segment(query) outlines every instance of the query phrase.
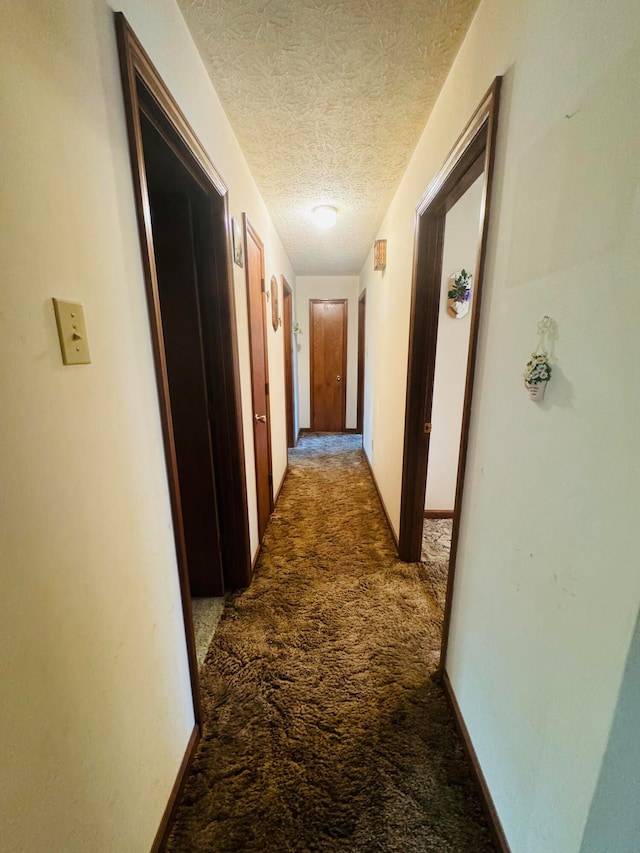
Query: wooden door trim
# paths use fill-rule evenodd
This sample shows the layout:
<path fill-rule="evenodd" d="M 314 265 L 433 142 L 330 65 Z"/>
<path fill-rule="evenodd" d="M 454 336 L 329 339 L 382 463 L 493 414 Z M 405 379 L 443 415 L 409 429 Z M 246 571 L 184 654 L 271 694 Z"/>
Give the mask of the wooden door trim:
<path fill-rule="evenodd" d="M 447 671 L 443 670 L 441 674 L 442 685 L 453 716 L 454 720 L 471 773 L 473 779 L 476 785 L 497 853 L 512 853 L 490 791 L 483 772 L 469 732 L 466 725 Z"/>
<path fill-rule="evenodd" d="M 205 188 L 210 199 L 222 204 L 222 211 L 215 220 L 217 226 L 211 240 L 216 245 L 215 262 L 220 285 L 217 289 L 221 310 L 219 330 L 221 337 L 219 370 L 224 374 L 224 388 L 219 398 L 222 409 L 220 437 L 225 443 L 226 469 L 219 472 L 228 486 L 218 497 L 228 520 L 226 538 L 233 555 L 233 564 L 228 566 L 232 581 L 250 577 L 250 555 L 244 455 L 231 249 L 227 210 L 227 187 L 122 13 L 116 12 L 114 16 L 119 55 L 135 202 L 160 412 L 183 616 L 185 631 L 195 723 L 198 730 L 203 725 L 191 602 L 168 381 L 154 252 L 140 115 L 142 109 L 138 94 L 138 82 L 158 106 L 155 118 L 163 124 L 162 135 L 173 150 L 180 149 L 182 162 Z"/>
<path fill-rule="evenodd" d="M 482 221 L 478 251 L 474 292 L 474 307 L 471 324 L 450 557 L 439 670 L 442 674 L 445 668 L 460 525 L 480 316 L 491 197 L 501 78 L 496 77 L 439 171 L 430 184 L 416 209 L 410 325 L 399 541 L 399 557 L 407 562 L 420 560 L 429 439 L 423 427 L 431 416 L 445 219 L 447 211 L 482 171 L 485 176 L 482 201 Z"/>
<path fill-rule="evenodd" d="M 135 77 L 137 76 L 149 91 L 172 126 L 178 138 L 183 141 L 193 158 L 221 197 L 228 193 L 228 187 L 209 157 L 205 149 L 140 42 L 122 12 L 115 12 L 118 43 L 121 48 L 120 56 L 122 78 L 128 82 L 128 91 L 135 93 Z M 137 103 L 137 96 L 131 100 Z"/>
<path fill-rule="evenodd" d="M 201 736 L 200 726 L 196 724 L 193 728 L 166 806 L 156 833 L 151 849 L 151 853 L 162 853 L 166 848 L 167 841 L 180 801 L 197 749 Z"/>
<path fill-rule="evenodd" d="M 342 375 L 343 379 L 341 401 L 341 427 L 339 431 L 345 431 L 346 425 L 347 379 L 347 355 L 348 333 L 348 298 L 318 298 L 309 300 L 309 319 L 310 349 L 309 353 L 310 371 L 310 410 L 311 431 L 315 431 L 314 414 L 314 366 L 313 351 L 314 343 L 313 320 L 313 305 L 325 303 L 336 304 L 344 304 L 343 343 Z"/>
<path fill-rule="evenodd" d="M 268 484 L 269 488 L 270 512 L 273 512 L 274 506 L 273 475 L 271 435 L 270 390 L 267 326 L 266 297 L 263 296 L 261 314 L 262 318 L 266 392 L 266 407 L 267 449 L 269 476 Z M 261 260 L 261 292 L 266 295 L 265 266 L 265 258 L 264 245 L 257 232 L 253 226 L 246 212 L 243 212 L 244 253 L 245 257 L 245 279 L 247 298 L 247 308 L 249 317 L 249 303 L 251 299 L 248 256 L 248 234 L 252 238 L 259 248 Z M 253 430 L 256 482 L 258 474 L 258 452 L 255 422 L 251 425 Z M 253 350 L 251 343 L 251 324 L 250 319 L 248 324 L 249 334 L 249 342 L 250 366 L 252 377 L 254 368 Z M 251 388 L 252 414 L 257 412 L 252 382 Z"/>
<path fill-rule="evenodd" d="M 287 440 L 287 448 L 295 447 L 294 389 L 293 384 L 293 331 L 292 296 L 293 292 L 284 275 L 281 276 L 283 291 L 283 303 L 282 307 L 283 319 L 283 347 L 285 382 L 285 405 Z"/>
<path fill-rule="evenodd" d="M 358 353 L 357 376 L 357 433 L 363 433 L 364 408 L 364 388 L 365 366 L 365 347 L 366 343 L 365 332 L 366 304 L 366 289 L 364 289 L 358 300 Z"/>

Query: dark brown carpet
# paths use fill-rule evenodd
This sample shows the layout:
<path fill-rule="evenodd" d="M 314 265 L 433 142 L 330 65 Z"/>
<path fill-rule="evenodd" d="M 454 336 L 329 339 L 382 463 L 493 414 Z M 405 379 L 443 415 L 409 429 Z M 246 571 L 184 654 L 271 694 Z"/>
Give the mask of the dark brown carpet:
<path fill-rule="evenodd" d="M 251 589 L 230 597 L 201 672 L 205 718 L 203 738 L 187 783 L 168 847 L 169 851 L 211 851 L 265 853 L 351 853 L 441 851 L 480 853 L 494 850 L 442 689 L 431 677 L 438 658 L 441 612 L 428 586 L 425 565 L 400 563 L 356 436 L 305 436 L 291 456 L 290 470 L 268 530 Z"/>
<path fill-rule="evenodd" d="M 425 569 L 426 581 L 430 591 L 443 614 L 445 606 L 449 559 L 450 555 L 453 519 L 433 519 L 429 518 L 424 520 L 422 540 L 421 559 Z"/>

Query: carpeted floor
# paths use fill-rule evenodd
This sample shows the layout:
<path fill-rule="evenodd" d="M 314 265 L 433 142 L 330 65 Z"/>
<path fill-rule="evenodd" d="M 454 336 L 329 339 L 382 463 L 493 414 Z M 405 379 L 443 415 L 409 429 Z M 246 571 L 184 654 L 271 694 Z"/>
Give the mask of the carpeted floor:
<path fill-rule="evenodd" d="M 440 609 L 444 613 L 453 523 L 452 519 L 425 519 L 423 526 L 421 561 L 424 565 L 427 584 Z"/>
<path fill-rule="evenodd" d="M 356 435 L 304 436 L 290 458 L 290 470 L 268 530 L 251 588 L 229 598 L 201 671 L 205 720 L 203 737 L 184 791 L 167 850 L 224 853 L 417 853 L 421 851 L 484 853 L 493 847 L 442 689 L 432 678 L 438 656 L 441 612 L 429 588 L 424 564 L 403 564 L 394 557 L 394 547 Z"/>
<path fill-rule="evenodd" d="M 224 597 L 194 597 L 191 602 L 198 667 L 202 665 L 224 608 Z"/>

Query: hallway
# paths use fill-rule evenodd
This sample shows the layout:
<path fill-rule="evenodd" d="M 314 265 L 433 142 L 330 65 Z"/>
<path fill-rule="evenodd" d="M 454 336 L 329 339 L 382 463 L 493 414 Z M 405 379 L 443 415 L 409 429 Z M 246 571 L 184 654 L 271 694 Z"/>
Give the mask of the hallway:
<path fill-rule="evenodd" d="M 170 851 L 345 852 L 482 851 L 494 850 L 444 695 L 432 676 L 438 661 L 442 612 L 431 592 L 424 565 L 400 563 L 360 446 L 360 435 L 305 435 L 290 455 L 290 469 L 266 535 L 251 588 L 229 598 L 201 673 L 204 720 L 203 737 L 187 782 L 168 847 Z"/>

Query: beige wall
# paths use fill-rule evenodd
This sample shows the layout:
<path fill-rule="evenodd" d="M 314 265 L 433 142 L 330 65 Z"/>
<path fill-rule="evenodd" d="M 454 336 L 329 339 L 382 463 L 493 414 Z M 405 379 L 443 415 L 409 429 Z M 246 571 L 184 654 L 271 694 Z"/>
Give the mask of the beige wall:
<path fill-rule="evenodd" d="M 640 337 L 638 333 L 640 240 L 639 172 L 640 6 L 633 0 L 615 3 L 484 0 L 377 236 L 390 241 L 385 277 L 376 279 L 367 260 L 361 276 L 367 288 L 368 390 L 364 443 L 394 523 L 398 524 L 414 213 L 416 204 L 496 74 L 504 74 L 491 227 L 455 591 L 448 669 L 478 756 L 514 853 L 575 853 L 579 848 L 600 770 L 640 601 L 637 524 L 640 486 L 636 425 L 640 416 Z M 522 368 L 536 343 L 536 323 L 547 313 L 559 323 L 554 374 L 543 405 L 530 403 L 522 386 Z"/>
<path fill-rule="evenodd" d="M 0 12 L 1 120 L 0 266 L 2 306 L 0 316 L 0 470 L 2 593 L 0 600 L 3 667 L 0 725 L 3 745 L 0 786 L 0 847 L 10 851 L 146 852 L 150 846 L 182 758 L 193 720 L 165 467 L 141 265 L 112 12 L 102 0 L 52 0 L 46 3 L 8 2 Z M 231 213 L 238 218 L 246 209 L 266 245 L 267 275 L 284 273 L 295 287 L 293 272 L 173 0 L 124 0 L 119 3 L 230 187 Z M 84 302 L 92 361 L 90 366 L 62 367 L 51 304 L 52 295 Z M 257 544 L 244 272 L 235 267 L 253 551 Z M 281 329 L 268 335 L 271 367 L 275 484 L 286 467 Z"/>
<path fill-rule="evenodd" d="M 298 376 L 300 425 L 303 429 L 310 427 L 310 372 L 309 349 L 309 299 L 348 299 L 347 390 L 346 428 L 356 429 L 357 423 L 357 336 L 359 281 L 359 276 L 297 276 L 296 292 L 297 320 L 304 333 L 297 336 Z"/>
<path fill-rule="evenodd" d="M 430 439 L 425 500 L 425 509 L 452 511 L 454 507 L 464 400 L 475 276 L 475 268 L 479 242 L 479 227 L 484 177 L 482 174 L 446 215 L 435 368 L 434 388 L 431 418 L 433 427 Z M 472 275 L 470 309 L 466 316 L 458 320 L 453 320 L 447 312 L 449 277 L 463 269 Z"/>

